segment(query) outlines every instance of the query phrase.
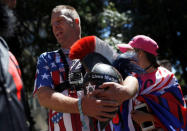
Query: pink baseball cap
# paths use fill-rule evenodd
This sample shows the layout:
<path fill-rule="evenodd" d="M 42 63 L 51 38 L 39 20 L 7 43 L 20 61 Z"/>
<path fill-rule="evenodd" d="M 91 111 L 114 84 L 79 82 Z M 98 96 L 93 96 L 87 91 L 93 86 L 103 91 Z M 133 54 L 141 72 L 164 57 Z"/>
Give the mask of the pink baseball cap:
<path fill-rule="evenodd" d="M 133 38 L 128 44 L 119 44 L 117 45 L 119 49 L 121 52 L 125 52 L 129 50 L 130 49 L 137 48 L 145 51 L 155 56 L 159 55 L 157 53 L 157 49 L 159 48 L 157 44 L 154 40 L 147 36 L 143 35 L 138 35 L 134 37 Z"/>
<path fill-rule="evenodd" d="M 126 52 L 130 50 L 133 50 L 133 47 L 128 44 L 117 44 L 118 47 L 121 52 Z"/>

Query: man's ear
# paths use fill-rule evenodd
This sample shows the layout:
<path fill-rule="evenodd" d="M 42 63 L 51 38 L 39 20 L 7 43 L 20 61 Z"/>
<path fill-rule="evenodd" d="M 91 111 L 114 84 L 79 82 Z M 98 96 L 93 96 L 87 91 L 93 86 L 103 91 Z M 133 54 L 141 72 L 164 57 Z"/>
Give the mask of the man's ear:
<path fill-rule="evenodd" d="M 74 20 L 76 22 L 74 23 L 78 25 L 79 23 L 79 19 L 77 18 Z"/>

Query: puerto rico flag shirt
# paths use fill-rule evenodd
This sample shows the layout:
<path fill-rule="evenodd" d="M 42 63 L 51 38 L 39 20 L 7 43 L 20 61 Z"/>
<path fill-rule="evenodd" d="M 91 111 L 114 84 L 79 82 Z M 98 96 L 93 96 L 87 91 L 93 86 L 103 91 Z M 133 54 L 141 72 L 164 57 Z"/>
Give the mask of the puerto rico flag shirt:
<path fill-rule="evenodd" d="M 140 85 L 139 91 L 133 99 L 125 101 L 121 106 L 119 115 L 114 118 L 113 121 L 114 125 L 114 129 L 118 131 L 131 131 L 140 130 L 135 125 L 131 117 L 131 112 L 137 104 L 143 103 L 147 104 L 149 109 L 154 116 L 156 121 L 154 124 L 156 128 L 161 128 L 166 131 L 187 131 L 187 110 L 185 101 L 179 84 L 173 73 L 162 67 L 158 67 L 156 71 L 151 73 L 142 74 L 138 76 L 137 77 L 139 81 L 139 85 Z"/>

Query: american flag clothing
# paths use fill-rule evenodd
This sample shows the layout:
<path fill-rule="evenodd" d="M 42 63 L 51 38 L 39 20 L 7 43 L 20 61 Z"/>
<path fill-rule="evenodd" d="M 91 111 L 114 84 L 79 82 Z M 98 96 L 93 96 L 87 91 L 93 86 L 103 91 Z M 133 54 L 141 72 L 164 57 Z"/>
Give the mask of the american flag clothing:
<path fill-rule="evenodd" d="M 141 103 L 145 103 L 147 104 L 150 111 L 154 116 L 156 120 L 154 124 L 156 128 L 161 128 L 166 131 L 186 131 L 187 129 L 187 110 L 185 101 L 179 84 L 173 73 L 162 67 L 158 67 L 158 69 L 154 72 L 150 74 L 149 73 L 140 75 L 137 77 L 139 81 L 140 86 L 139 91 L 133 99 L 124 102 L 121 106 L 120 111 L 120 115 L 119 115 L 115 117 L 117 118 L 113 119 L 114 125 L 114 129 L 120 131 L 132 131 L 137 130 L 137 129 L 136 125 L 135 127 L 131 118 L 131 112 L 135 106 Z M 148 76 L 146 79 L 146 75 Z"/>
<path fill-rule="evenodd" d="M 58 50 L 50 52 L 46 52 L 40 55 L 38 59 L 37 66 L 34 90 L 33 94 L 35 94 L 40 87 L 49 87 L 53 89 L 57 85 L 61 83 L 66 79 L 66 75 L 63 62 L 58 51 Z M 49 112 L 49 130 L 52 131 L 94 131 L 91 127 L 89 121 L 89 119 L 86 115 L 85 118 L 86 124 L 88 128 L 87 130 L 84 130 L 80 120 L 80 115 L 78 114 L 74 114 L 58 112 L 51 110 Z M 70 72 L 73 70 L 79 70 L 81 66 L 79 60 L 71 61 L 68 57 L 68 56 L 69 50 L 66 50 L 62 49 L 64 54 L 67 56 L 66 58 L 70 68 Z M 64 94 L 64 95 L 76 98 L 82 97 L 84 94 L 83 90 L 77 91 L 64 90 L 64 91 L 60 93 Z M 113 131 L 113 125 L 111 121 L 107 127 L 106 127 L 105 131 Z M 95 121 L 94 128 L 96 131 L 100 130 L 96 127 L 99 127 L 98 123 L 99 122 Z"/>

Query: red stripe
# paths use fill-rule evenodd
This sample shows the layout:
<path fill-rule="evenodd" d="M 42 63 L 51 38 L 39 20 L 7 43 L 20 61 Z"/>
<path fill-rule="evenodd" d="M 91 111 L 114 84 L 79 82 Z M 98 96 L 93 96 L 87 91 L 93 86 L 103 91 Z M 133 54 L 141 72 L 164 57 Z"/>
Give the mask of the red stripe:
<path fill-rule="evenodd" d="M 80 115 L 78 114 L 71 114 L 71 118 L 73 131 L 82 131 L 82 125 L 80 119 Z"/>
<path fill-rule="evenodd" d="M 58 113 L 59 112 L 54 112 L 56 113 L 52 113 L 51 116 L 52 117 Z"/>
<path fill-rule="evenodd" d="M 177 105 L 181 105 L 181 103 L 170 93 L 168 92 L 162 95 L 163 99 L 164 98 L 169 102 L 176 103 Z"/>
<path fill-rule="evenodd" d="M 76 131 L 76 118 L 75 114 L 71 114 L 71 119 L 73 131 Z"/>
<path fill-rule="evenodd" d="M 97 120 L 93 118 L 91 118 L 93 123 L 91 123 L 90 127 L 90 131 L 94 131 L 98 131 L 98 127 L 97 126 L 98 120 Z M 92 127 L 93 125 L 94 127 L 95 128 Z M 94 129 L 95 129 L 96 130 L 94 130 Z"/>
<path fill-rule="evenodd" d="M 169 105 L 170 111 L 174 116 L 176 116 L 177 118 L 179 118 L 179 115 L 178 115 L 178 106 L 174 102 L 172 102 L 173 99 L 169 98 L 170 100 L 168 101 L 168 105 Z M 171 101 L 171 102 L 170 101 Z"/>
<path fill-rule="evenodd" d="M 111 128 L 109 122 L 105 129 L 105 131 L 111 131 Z"/>
<path fill-rule="evenodd" d="M 58 85 L 60 82 L 60 72 L 58 71 L 53 71 L 52 73 L 52 77 L 54 84 L 54 85 Z"/>
<path fill-rule="evenodd" d="M 60 129 L 60 131 L 66 131 L 66 128 L 65 128 L 63 119 L 62 119 L 58 122 Z"/>
<path fill-rule="evenodd" d="M 148 95 L 143 95 L 146 97 L 152 100 L 152 101 L 156 101 L 154 102 L 159 103 L 158 97 L 150 94 L 146 94 Z M 145 99 L 141 96 L 138 96 L 137 99 L 138 100 L 142 102 L 146 103 Z"/>
<path fill-rule="evenodd" d="M 155 122 L 154 123 L 156 128 L 161 128 L 165 130 L 163 131 L 167 131 L 167 129 L 166 128 L 158 118 L 158 117 L 153 114 Z"/>
<path fill-rule="evenodd" d="M 94 126 L 95 130 L 93 131 L 98 131 L 98 126 L 97 126 L 98 124 L 98 120 L 94 119 L 93 122 L 94 120 Z"/>
<path fill-rule="evenodd" d="M 181 107 L 182 116 L 187 116 L 187 109 L 183 107 Z M 184 123 L 183 128 L 187 126 L 186 123 L 187 125 L 187 117 L 183 117 L 183 119 Z"/>
<path fill-rule="evenodd" d="M 10 54 L 9 60 L 9 64 L 8 67 L 9 65 L 8 70 L 10 74 L 11 74 L 15 84 L 17 91 L 17 96 L 18 100 L 21 100 L 21 91 L 23 87 L 22 85 L 22 81 L 20 76 L 19 71 L 16 66 L 19 66 L 14 64 L 17 64 L 17 62 L 15 58 L 16 57 L 14 57 Z"/>
<path fill-rule="evenodd" d="M 51 120 L 52 116 L 52 110 L 50 110 L 49 113 L 49 121 L 48 119 L 49 123 L 49 128 L 52 130 L 50 131 L 54 131 L 54 124 Z"/>
<path fill-rule="evenodd" d="M 164 81 L 164 77 L 162 77 L 162 80 L 152 89 L 154 89 Z M 160 75 L 162 76 L 162 72 L 159 70 Z"/>
<path fill-rule="evenodd" d="M 166 130 L 165 126 L 160 122 L 161 121 L 157 118 L 158 117 L 153 114 L 156 121 L 155 122 L 155 127 L 161 127 L 166 131 Z M 150 94 L 144 96 L 146 97 L 157 103 L 159 103 L 159 101 L 158 97 Z M 142 102 L 146 103 L 145 99 L 141 96 L 138 96 L 137 99 Z M 149 108 L 149 105 L 148 106 Z"/>
<path fill-rule="evenodd" d="M 14 55 L 9 51 L 9 55 L 12 60 L 16 66 L 17 69 L 20 76 L 21 76 L 21 71 L 19 67 L 19 65 Z"/>
<path fill-rule="evenodd" d="M 80 115 L 78 114 L 71 114 L 71 118 L 73 131 L 82 131 L 82 124 L 80 119 Z M 79 97 L 77 95 L 77 94 L 76 90 L 72 91 L 67 91 L 69 92 L 69 96 L 75 98 Z"/>
<path fill-rule="evenodd" d="M 168 92 L 169 93 L 165 93 L 165 94 L 161 96 L 167 100 L 169 108 L 170 108 L 170 112 L 176 116 L 178 119 L 179 117 L 178 110 L 178 106 L 177 106 L 178 104 L 181 108 L 182 109 L 183 107 L 180 103 L 172 94 Z M 180 111 L 182 112 L 182 110 Z"/>
<path fill-rule="evenodd" d="M 156 91 L 160 90 L 165 87 L 170 83 L 173 78 L 174 74 L 172 74 L 167 82 L 161 87 L 153 91 Z"/>

